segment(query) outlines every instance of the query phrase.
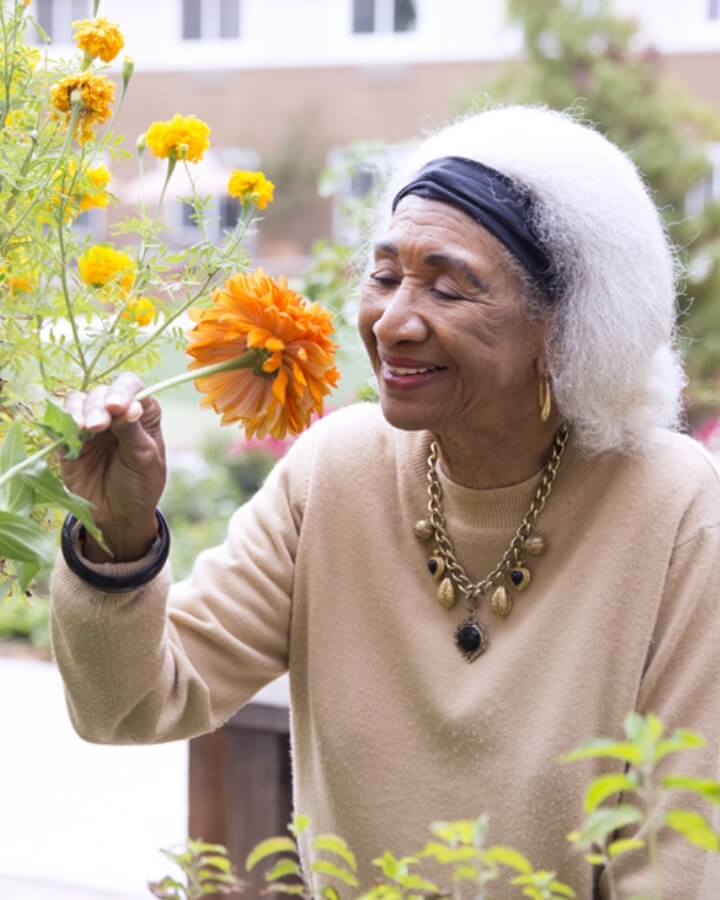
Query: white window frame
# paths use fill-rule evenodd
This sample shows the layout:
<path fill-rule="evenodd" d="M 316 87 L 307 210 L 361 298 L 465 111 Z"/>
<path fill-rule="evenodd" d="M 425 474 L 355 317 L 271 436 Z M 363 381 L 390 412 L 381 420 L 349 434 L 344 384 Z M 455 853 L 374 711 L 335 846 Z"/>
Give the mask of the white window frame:
<path fill-rule="evenodd" d="M 52 0 L 52 22 L 51 29 L 52 45 L 65 46 L 72 45 L 72 21 L 92 17 L 92 0 L 79 0 L 84 3 L 85 9 L 81 13 L 73 10 L 74 0 Z M 29 40 L 38 43 L 44 43 L 35 29 L 31 26 Z M 37 19 L 37 0 L 33 0 L 31 11 L 32 15 Z M 64 39 L 59 39 L 55 36 L 61 32 L 65 32 Z"/>
<path fill-rule="evenodd" d="M 369 32 L 358 32 L 354 30 L 354 7 L 356 0 L 350 0 L 349 7 L 350 30 L 354 37 L 370 37 L 374 35 L 403 35 L 414 34 L 418 32 L 419 10 L 420 0 L 414 0 L 416 8 L 416 20 L 414 29 L 400 31 L 395 29 L 395 0 L 371 0 L 374 4 L 374 29 Z"/>
<path fill-rule="evenodd" d="M 243 0 L 235 0 L 238 6 L 238 34 L 231 36 L 224 36 L 220 33 L 221 17 L 221 0 L 200 0 L 200 35 L 196 38 L 184 37 L 184 5 L 183 0 L 179 0 L 179 24 L 180 38 L 184 44 L 209 40 L 226 41 L 236 41 L 241 39 L 243 33 L 242 20 L 244 5 Z"/>

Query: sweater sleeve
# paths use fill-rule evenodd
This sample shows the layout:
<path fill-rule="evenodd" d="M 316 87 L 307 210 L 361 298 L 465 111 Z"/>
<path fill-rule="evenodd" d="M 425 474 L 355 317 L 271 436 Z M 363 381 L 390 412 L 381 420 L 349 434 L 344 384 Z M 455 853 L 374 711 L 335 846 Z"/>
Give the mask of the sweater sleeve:
<path fill-rule="evenodd" d="M 720 525 L 703 528 L 693 537 L 675 548 L 638 696 L 637 711 L 643 714 L 654 712 L 661 718 L 667 734 L 679 727 L 692 729 L 707 739 L 707 747 L 669 755 L 658 766 L 658 776 L 673 773 L 708 779 L 720 778 L 720 642 L 717 637 L 720 623 L 717 589 L 720 578 Z M 665 898 L 711 900 L 717 897 L 720 874 L 719 855 L 705 852 L 668 828 L 664 828 L 658 837 Z M 610 864 L 619 897 L 653 895 L 653 876 L 644 850 L 619 857 Z M 706 816 L 717 832 L 720 822 L 717 809 L 687 793 L 675 791 L 663 802 L 663 807 L 692 809 Z M 600 898 L 609 898 L 608 871 L 604 871 L 600 880 Z M 630 829 L 620 836 L 630 836 Z"/>
<path fill-rule="evenodd" d="M 70 718 L 78 734 L 88 741 L 113 744 L 152 743 L 191 737 L 216 729 L 266 684 L 287 670 L 289 633 L 294 574 L 309 468 L 312 439 L 309 432 L 298 440 L 287 456 L 274 468 L 260 491 L 231 517 L 224 543 L 198 555 L 188 579 L 172 585 L 169 565 L 150 583 L 124 594 L 106 594 L 76 577 L 59 554 L 52 576 L 51 633 L 52 649 L 63 679 Z"/>

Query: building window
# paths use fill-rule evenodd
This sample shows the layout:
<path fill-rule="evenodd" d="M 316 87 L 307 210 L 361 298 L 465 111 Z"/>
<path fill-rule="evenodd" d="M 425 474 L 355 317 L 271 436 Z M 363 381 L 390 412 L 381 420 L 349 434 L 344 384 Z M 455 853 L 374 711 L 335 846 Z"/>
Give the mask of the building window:
<path fill-rule="evenodd" d="M 184 40 L 217 39 L 237 39 L 240 35 L 240 0 L 182 0 L 182 35 Z"/>
<path fill-rule="evenodd" d="M 378 33 L 408 32 L 416 30 L 416 0 L 353 0 L 353 33 Z"/>
<path fill-rule="evenodd" d="M 702 214 L 707 204 L 714 201 L 720 203 L 720 143 L 712 143 L 706 146 L 706 154 L 711 167 L 709 173 L 691 189 L 687 196 L 686 205 L 686 214 L 690 216 L 698 216 Z"/>
<path fill-rule="evenodd" d="M 73 43 L 72 21 L 79 19 L 88 18 L 90 14 L 90 0 L 35 0 L 34 13 L 38 23 L 54 43 L 65 44 Z"/>
<path fill-rule="evenodd" d="M 709 19 L 714 20 L 720 19 L 720 0 L 708 0 L 707 13 Z"/>

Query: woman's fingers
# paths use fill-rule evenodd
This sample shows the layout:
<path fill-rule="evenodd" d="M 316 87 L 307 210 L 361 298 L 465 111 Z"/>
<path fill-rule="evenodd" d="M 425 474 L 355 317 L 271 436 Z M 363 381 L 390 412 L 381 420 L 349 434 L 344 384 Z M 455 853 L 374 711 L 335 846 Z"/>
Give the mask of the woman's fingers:
<path fill-rule="evenodd" d="M 116 378 L 110 386 L 105 401 L 107 410 L 113 415 L 125 415 L 133 402 L 134 395 L 145 386 L 139 376 L 133 373 L 123 373 Z"/>
<path fill-rule="evenodd" d="M 132 422 L 137 421 L 143 414 L 143 406 L 133 398 L 144 386 L 142 379 L 134 373 L 123 373 L 116 378 L 110 386 L 98 386 L 88 393 L 77 391 L 70 391 L 64 401 L 64 409 L 70 413 L 79 428 L 94 432 L 100 432 L 108 429 L 113 420 Z"/>

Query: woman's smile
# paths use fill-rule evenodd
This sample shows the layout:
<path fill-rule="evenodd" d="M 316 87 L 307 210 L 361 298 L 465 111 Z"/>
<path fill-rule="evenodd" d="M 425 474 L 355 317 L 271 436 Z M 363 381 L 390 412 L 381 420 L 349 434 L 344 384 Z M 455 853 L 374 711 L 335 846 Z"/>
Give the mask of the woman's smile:
<path fill-rule="evenodd" d="M 436 381 L 447 372 L 447 367 L 438 365 L 427 361 L 385 356 L 381 354 L 381 360 L 380 373 L 383 384 L 390 389 L 404 390 L 420 388 Z"/>

